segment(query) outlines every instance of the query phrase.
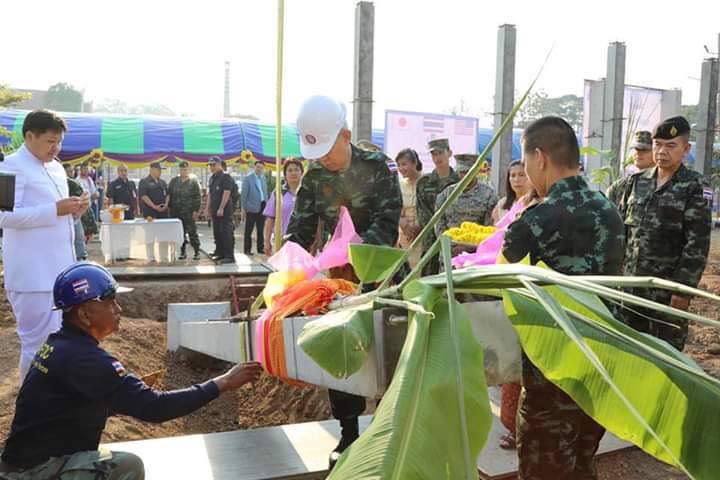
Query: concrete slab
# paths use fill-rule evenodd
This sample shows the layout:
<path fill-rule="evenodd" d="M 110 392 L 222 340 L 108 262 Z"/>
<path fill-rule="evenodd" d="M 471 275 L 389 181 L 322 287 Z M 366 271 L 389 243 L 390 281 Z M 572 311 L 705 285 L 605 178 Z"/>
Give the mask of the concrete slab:
<path fill-rule="evenodd" d="M 199 276 L 204 277 L 226 277 L 230 275 L 241 276 L 266 276 L 273 271 L 271 267 L 263 262 L 257 261 L 250 257 L 241 254 L 236 257 L 236 264 L 218 265 L 198 265 L 138 266 L 130 267 L 112 266 L 108 269 L 117 279 L 149 279 L 154 278 Z"/>
<path fill-rule="evenodd" d="M 179 324 L 180 334 L 180 346 L 216 358 L 230 362 L 244 362 L 250 360 L 247 349 L 247 323 L 243 323 L 210 320 L 201 322 L 187 322 Z"/>
<path fill-rule="evenodd" d="M 169 478 L 203 480 L 325 479 L 328 453 L 335 447 L 339 438 L 339 423 L 331 420 L 249 430 L 118 443 L 104 445 L 115 450 L 131 452 L 144 459 L 147 480 L 157 480 Z M 486 445 L 478 460 L 478 471 L 483 480 L 497 480 L 515 474 L 517 470 L 517 452 L 501 450 L 497 447 L 503 428 L 499 422 L 499 389 L 491 388 L 494 419 L 493 426 Z M 603 440 L 599 454 L 605 454 L 631 446 L 608 433 Z M 360 431 L 366 431 L 372 416 L 362 416 L 360 420 Z"/>
<path fill-rule="evenodd" d="M 231 312 L 230 302 L 212 302 L 208 303 L 174 303 L 168 304 L 167 311 L 167 347 L 169 351 L 175 351 L 182 345 L 181 338 L 181 324 L 188 322 L 198 322 L 216 318 L 230 317 Z"/>
<path fill-rule="evenodd" d="M 339 423 L 333 420 L 320 422 L 312 422 L 249 430 L 109 444 L 104 445 L 114 450 L 130 452 L 140 456 L 145 464 L 146 480 L 183 479 L 208 480 L 321 479 L 326 475 L 328 453 L 336 446 L 339 439 Z M 365 416 L 360 419 L 360 430 L 365 431 L 372 417 Z"/>

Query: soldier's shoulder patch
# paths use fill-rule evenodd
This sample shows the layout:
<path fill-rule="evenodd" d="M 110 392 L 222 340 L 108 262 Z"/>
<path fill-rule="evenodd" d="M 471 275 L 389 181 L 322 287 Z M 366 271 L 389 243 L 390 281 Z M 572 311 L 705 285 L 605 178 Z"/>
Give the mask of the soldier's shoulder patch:
<path fill-rule="evenodd" d="M 111 364 L 116 373 L 119 377 L 124 377 L 126 376 L 128 372 L 127 371 L 121 362 L 120 362 L 116 360 Z"/>

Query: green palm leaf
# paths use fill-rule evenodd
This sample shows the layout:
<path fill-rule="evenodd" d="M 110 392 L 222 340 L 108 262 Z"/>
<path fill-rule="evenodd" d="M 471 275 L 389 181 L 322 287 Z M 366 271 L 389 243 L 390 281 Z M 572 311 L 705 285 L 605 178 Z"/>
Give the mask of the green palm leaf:
<path fill-rule="evenodd" d="M 374 339 L 372 304 L 362 307 L 358 307 L 332 312 L 306 324 L 297 341 L 299 347 L 322 368 L 336 378 L 346 378 L 360 370 L 366 360 Z"/>
<path fill-rule="evenodd" d="M 593 418 L 618 436 L 632 442 L 657 458 L 680 467 L 693 478 L 712 480 L 720 469 L 720 460 L 716 453 L 720 447 L 720 436 L 701 432 L 715 432 L 720 426 L 720 382 L 707 375 L 691 361 L 664 342 L 635 331 L 615 319 L 597 297 L 569 288 L 555 288 L 541 289 L 528 282 L 529 291 L 506 291 L 505 296 L 507 312 L 517 331 L 527 355 L 544 374 L 567 393 Z"/>
<path fill-rule="evenodd" d="M 435 318 L 422 314 L 411 314 L 407 337 L 392 381 L 379 406 L 369 427 L 343 455 L 328 479 L 369 479 L 402 480 L 408 479 L 429 480 L 466 478 L 467 473 L 464 449 L 465 441 L 459 433 L 463 430 L 458 398 L 458 384 L 452 370 L 455 345 L 451 338 L 448 302 L 440 299 L 440 291 L 415 282 L 406 288 L 406 296 L 435 314 Z M 486 439 L 491 423 L 491 415 L 482 366 L 482 350 L 473 336 L 467 316 L 461 305 L 455 303 L 456 314 L 458 349 L 462 365 L 463 403 L 466 409 L 467 447 L 471 459 L 475 459 Z"/>
<path fill-rule="evenodd" d="M 405 253 L 405 250 L 390 247 L 366 244 L 351 244 L 349 247 L 349 259 L 359 280 L 364 283 L 370 283 L 377 282 L 382 280 L 392 273 L 393 268 L 401 261 Z"/>

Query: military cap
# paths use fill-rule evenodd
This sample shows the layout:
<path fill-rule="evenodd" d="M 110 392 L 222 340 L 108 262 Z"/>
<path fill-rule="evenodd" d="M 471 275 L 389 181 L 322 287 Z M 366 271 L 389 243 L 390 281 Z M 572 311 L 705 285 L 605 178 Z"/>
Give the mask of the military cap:
<path fill-rule="evenodd" d="M 656 126 L 653 135 L 653 139 L 658 139 L 669 140 L 679 136 L 689 134 L 691 128 L 687 120 L 682 116 L 677 116 L 666 119 Z"/>
<path fill-rule="evenodd" d="M 208 165 L 219 164 L 223 163 L 222 162 L 222 160 L 217 156 L 211 156 L 208 160 Z"/>
<path fill-rule="evenodd" d="M 633 141 L 630 147 L 638 150 L 652 150 L 652 133 L 644 130 L 635 132 Z"/>
<path fill-rule="evenodd" d="M 456 154 L 454 156 L 456 160 L 456 165 L 455 169 L 459 174 L 469 171 L 474 164 L 478 158 L 478 154 Z"/>
<path fill-rule="evenodd" d="M 163 168 L 162 163 L 160 162 L 155 162 L 150 164 L 150 168 L 153 168 L 162 170 Z"/>
<path fill-rule="evenodd" d="M 441 138 L 439 139 L 435 139 L 428 141 L 428 147 L 427 147 L 430 152 L 438 150 L 450 150 L 449 141 L 445 138 Z"/>
<path fill-rule="evenodd" d="M 185 168 L 189 167 L 189 163 L 186 161 L 181 161 L 178 163 L 178 167 L 181 168 Z"/>

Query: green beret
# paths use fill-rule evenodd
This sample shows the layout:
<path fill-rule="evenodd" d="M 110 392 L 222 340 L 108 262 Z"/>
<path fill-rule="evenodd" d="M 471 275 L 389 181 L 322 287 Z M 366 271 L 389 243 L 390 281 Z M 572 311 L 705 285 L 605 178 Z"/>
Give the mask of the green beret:
<path fill-rule="evenodd" d="M 186 161 L 181 161 L 178 163 L 178 167 L 181 168 L 185 168 L 189 167 L 189 163 Z"/>
<path fill-rule="evenodd" d="M 688 135 L 690 132 L 690 126 L 687 120 L 681 116 L 675 116 L 677 117 L 672 117 L 665 120 L 656 126 L 653 135 L 653 139 L 658 139 L 669 140 L 679 136 Z"/>

